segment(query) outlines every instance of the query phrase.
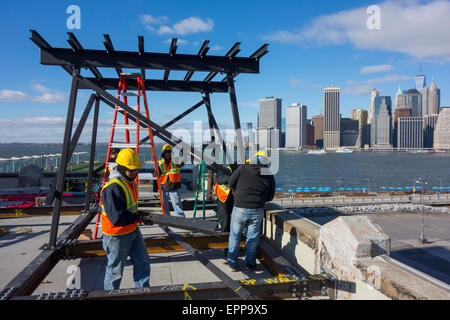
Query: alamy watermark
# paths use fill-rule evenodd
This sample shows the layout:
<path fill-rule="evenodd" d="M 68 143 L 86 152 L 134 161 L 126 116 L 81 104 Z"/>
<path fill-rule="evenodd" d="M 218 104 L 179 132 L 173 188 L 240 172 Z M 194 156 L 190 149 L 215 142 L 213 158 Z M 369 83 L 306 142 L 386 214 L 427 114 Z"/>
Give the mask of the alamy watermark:
<path fill-rule="evenodd" d="M 66 273 L 70 275 L 67 279 L 66 282 L 66 286 L 68 290 L 81 289 L 81 269 L 76 265 L 71 265 L 67 267 L 66 272 Z"/>
<path fill-rule="evenodd" d="M 369 30 L 380 30 L 381 28 L 381 10 L 379 6 L 377 5 L 370 5 L 366 10 L 366 12 L 369 16 L 366 21 L 366 25 Z"/>
<path fill-rule="evenodd" d="M 76 29 L 81 29 L 81 10 L 79 6 L 77 5 L 69 5 L 66 10 L 66 13 L 71 15 L 66 19 L 66 24 L 67 28 L 71 30 Z"/>
<path fill-rule="evenodd" d="M 174 163 L 178 164 L 182 163 L 187 164 L 200 164 L 203 159 L 206 165 L 210 165 L 217 164 L 222 165 L 256 163 L 256 154 L 261 151 L 264 151 L 268 157 L 259 157 L 260 163 L 266 165 L 260 169 L 262 175 L 276 174 L 279 169 L 279 141 L 280 137 L 279 130 L 272 129 L 268 132 L 249 129 L 229 129 L 221 130 L 219 135 L 215 130 L 203 129 L 202 121 L 194 121 L 194 131 L 183 129 L 177 129 L 172 132 L 171 141 L 183 141 L 178 143 L 173 147 L 172 156 Z M 191 146 L 194 146 L 198 152 L 196 157 L 192 158 Z M 242 149 L 239 148 L 238 140 L 242 139 Z M 203 145 L 203 154 L 201 154 L 201 149 Z"/>

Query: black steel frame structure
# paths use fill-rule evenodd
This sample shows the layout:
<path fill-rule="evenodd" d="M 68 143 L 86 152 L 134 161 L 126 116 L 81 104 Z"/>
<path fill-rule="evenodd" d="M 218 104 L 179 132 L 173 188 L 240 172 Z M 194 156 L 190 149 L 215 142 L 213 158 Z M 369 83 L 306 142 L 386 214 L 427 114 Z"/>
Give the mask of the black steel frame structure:
<path fill-rule="evenodd" d="M 154 135 L 173 146 L 179 145 L 190 152 L 191 157 L 199 164 L 203 158 L 202 152 L 187 144 L 166 129 L 204 104 L 206 108 L 211 132 L 215 132 L 226 154 L 225 144 L 212 111 L 210 97 L 211 93 L 229 93 L 234 126 L 237 136 L 238 162 L 244 163 L 244 152 L 234 78 L 241 73 L 259 73 L 259 61 L 268 51 L 268 44 L 263 45 L 249 57 L 235 57 L 240 50 L 238 41 L 224 56 L 207 56 L 209 40 L 204 41 L 197 54 L 177 54 L 177 39 L 172 39 L 169 53 L 152 53 L 144 51 L 144 37 L 138 36 L 138 51 L 116 51 L 108 34 L 104 35 L 104 50 L 85 50 L 73 33 L 69 32 L 67 41 L 71 48 L 53 48 L 37 31 L 31 30 L 31 40 L 39 47 L 41 64 L 61 66 L 72 78 L 60 167 L 53 192 L 49 194 L 47 202 L 52 204 L 53 211 L 49 242 L 41 247 L 42 252 L 0 292 L 0 299 L 110 299 L 121 298 L 144 299 L 184 299 L 187 295 L 191 298 L 215 299 L 226 298 L 265 298 L 279 296 L 304 296 L 308 294 L 328 295 L 329 284 L 326 278 L 314 278 L 298 272 L 279 257 L 275 258 L 266 244 L 259 247 L 260 253 L 277 278 L 265 281 L 234 281 L 212 264 L 202 255 L 201 250 L 228 246 L 224 235 L 202 236 L 195 235 L 187 240 L 172 231 L 168 226 L 182 225 L 187 229 L 199 230 L 190 221 L 167 221 L 154 218 L 171 238 L 165 239 L 145 239 L 148 250 L 158 250 L 152 241 L 161 244 L 164 250 L 182 250 L 187 251 L 221 279 L 221 283 L 210 283 L 187 286 L 175 286 L 160 288 L 133 289 L 110 291 L 90 291 L 79 290 L 36 296 L 30 296 L 59 260 L 103 254 L 100 240 L 81 241 L 76 240 L 97 213 L 97 207 L 92 201 L 92 181 L 100 102 L 114 108 L 118 105 L 120 113 L 126 112 L 130 120 L 139 122 L 142 127 L 150 127 Z M 118 90 L 118 78 L 104 78 L 98 68 L 114 68 L 119 77 L 124 68 L 138 69 L 144 79 L 146 91 L 197 92 L 202 94 L 202 100 L 164 125 L 158 125 L 112 95 L 106 90 Z M 67 167 L 93 106 L 94 110 L 86 203 L 78 218 L 57 238 L 61 210 L 62 196 Z M 73 134 L 74 116 L 78 90 L 88 89 L 93 91 Z M 146 70 L 165 70 L 163 79 L 146 79 Z M 187 72 L 183 80 L 169 80 L 171 70 L 179 70 Z M 203 81 L 190 81 L 195 72 L 209 72 Z M 92 76 L 81 76 L 82 69 L 88 69 Z M 136 89 L 136 85 L 130 78 L 128 90 Z M 226 76 L 220 81 L 212 81 L 220 73 Z M 215 135 L 211 133 L 211 139 L 215 141 Z"/>

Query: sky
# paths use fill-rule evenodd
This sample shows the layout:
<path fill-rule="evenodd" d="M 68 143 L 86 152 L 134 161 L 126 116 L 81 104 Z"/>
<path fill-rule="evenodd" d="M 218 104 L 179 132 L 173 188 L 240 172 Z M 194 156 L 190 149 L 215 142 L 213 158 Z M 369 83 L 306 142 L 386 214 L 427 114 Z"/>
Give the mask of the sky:
<path fill-rule="evenodd" d="M 350 110 L 356 108 L 369 109 L 371 88 L 377 88 L 382 95 L 395 96 L 399 85 L 403 90 L 414 88 L 414 76 L 419 73 L 419 60 L 429 85 L 434 78 L 441 91 L 441 106 L 450 106 L 450 1 L 428 1 L 402 0 L 381 2 L 360 0 L 336 1 L 233 1 L 180 1 L 65 1 L 50 1 L 11 1 L 3 3 L 0 15 L 1 32 L 0 68 L 2 76 L 0 80 L 0 142 L 62 142 L 71 82 L 70 76 L 60 67 L 41 65 L 39 49 L 29 38 L 31 29 L 38 31 L 51 46 L 69 48 L 67 32 L 73 32 L 85 49 L 103 49 L 103 34 L 109 34 L 116 50 L 137 51 L 138 36 L 145 36 L 145 51 L 168 53 L 172 37 L 178 39 L 178 53 L 196 54 L 204 40 L 210 40 L 210 55 L 223 55 L 237 42 L 241 42 L 239 57 L 248 57 L 265 43 L 269 44 L 269 53 L 260 60 L 260 74 L 239 74 L 235 83 L 241 122 L 257 122 L 258 100 L 270 96 L 281 98 L 283 107 L 300 102 L 308 107 L 308 118 L 323 113 L 323 88 L 333 85 L 341 88 L 340 110 L 343 117 L 349 117 Z M 162 125 L 202 99 L 199 93 L 148 92 L 151 119 Z M 220 128 L 233 128 L 229 96 L 226 92 L 211 95 L 212 107 Z M 102 103 L 100 111 L 99 143 L 108 140 L 114 110 Z M 205 109 L 200 108 L 171 128 L 192 130 L 195 121 L 207 122 Z M 76 122 L 79 119 L 91 93 L 83 89 L 77 96 Z M 73 11 L 66 12 L 71 4 L 80 7 L 80 29 L 69 29 L 68 20 L 73 23 Z M 92 121 L 89 120 L 80 141 L 89 142 Z M 163 71 L 149 71 L 147 78 L 162 79 Z M 185 72 L 171 72 L 170 79 L 183 79 Z M 103 76 L 115 76 L 114 70 L 101 69 Z M 203 80 L 206 74 L 197 72 L 191 80 Z M 90 76 L 89 70 L 82 70 L 82 74 Z M 224 76 L 219 74 L 214 80 L 221 80 Z"/>

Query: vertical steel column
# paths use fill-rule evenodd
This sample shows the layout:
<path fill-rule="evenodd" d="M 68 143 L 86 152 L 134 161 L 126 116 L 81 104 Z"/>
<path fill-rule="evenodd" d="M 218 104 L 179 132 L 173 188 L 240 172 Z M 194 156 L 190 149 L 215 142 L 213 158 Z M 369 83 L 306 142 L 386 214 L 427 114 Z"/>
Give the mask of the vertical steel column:
<path fill-rule="evenodd" d="M 205 105 L 207 109 L 208 116 L 208 120 L 211 138 L 211 142 L 213 142 L 215 141 L 215 137 L 214 130 L 215 129 L 212 117 L 212 113 L 210 103 L 210 99 L 209 92 L 206 92 L 204 97 L 203 98 Z"/>
<path fill-rule="evenodd" d="M 226 144 L 225 140 L 224 140 L 220 130 L 214 116 L 212 112 L 209 93 L 206 93 L 205 97 L 203 97 L 204 102 L 208 113 L 208 119 L 212 124 L 215 130 L 219 140 L 219 144 L 221 142 L 224 155 L 222 161 L 223 159 L 224 163 L 228 163 L 228 164 L 232 163 L 232 160 L 227 152 Z"/>
<path fill-rule="evenodd" d="M 230 99 L 232 111 L 235 130 L 237 143 L 237 160 L 239 164 L 245 164 L 245 152 L 243 142 L 242 132 L 241 127 L 237 102 L 236 94 L 234 85 L 234 81 L 231 74 L 227 74 L 227 82 L 229 90 Z"/>
<path fill-rule="evenodd" d="M 55 191 L 55 197 L 49 242 L 50 247 L 55 247 L 56 243 L 62 200 L 62 196 L 64 185 L 67 166 L 69 160 L 69 151 L 74 117 L 78 86 L 78 77 L 81 69 L 77 68 L 73 70 L 71 90 L 69 102 L 64 136 L 63 147 L 57 179 Z"/>
<path fill-rule="evenodd" d="M 94 111 L 93 125 L 91 142 L 89 166 L 88 177 L 86 197 L 85 208 L 86 211 L 89 210 L 90 203 L 92 195 L 92 186 L 93 174 L 93 170 L 95 159 L 96 142 L 98 122 L 100 98 L 96 96 Z"/>

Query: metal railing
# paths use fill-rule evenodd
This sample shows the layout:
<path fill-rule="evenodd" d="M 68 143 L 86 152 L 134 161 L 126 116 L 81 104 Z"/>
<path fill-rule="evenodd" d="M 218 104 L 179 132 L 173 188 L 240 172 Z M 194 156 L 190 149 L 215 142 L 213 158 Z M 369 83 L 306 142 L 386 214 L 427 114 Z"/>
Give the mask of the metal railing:
<path fill-rule="evenodd" d="M 285 204 L 308 205 L 320 205 L 347 204 L 351 205 L 358 204 L 372 204 L 395 203 L 412 203 L 421 202 L 421 195 L 413 195 L 409 196 L 381 196 L 359 197 L 338 197 L 304 198 L 277 198 L 273 201 L 281 204 L 281 205 Z M 435 202 L 450 202 L 450 194 L 442 194 L 440 195 L 424 195 L 424 203 Z"/>

